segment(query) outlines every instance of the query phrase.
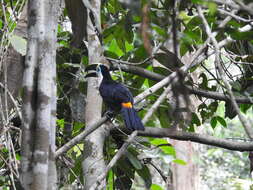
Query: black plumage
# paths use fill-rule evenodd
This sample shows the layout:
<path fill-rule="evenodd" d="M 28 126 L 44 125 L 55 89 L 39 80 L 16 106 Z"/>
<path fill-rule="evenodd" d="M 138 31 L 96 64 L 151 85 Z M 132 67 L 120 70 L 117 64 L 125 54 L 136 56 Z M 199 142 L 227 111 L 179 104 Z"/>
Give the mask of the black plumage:
<path fill-rule="evenodd" d="M 112 79 L 108 68 L 104 65 L 99 65 L 97 68 L 97 75 L 101 74 L 103 78 L 101 84 L 100 82 L 99 90 L 101 97 L 102 95 L 103 100 L 110 110 L 116 112 L 120 112 L 123 117 L 126 127 L 131 130 L 144 130 L 144 127 L 136 111 L 133 107 L 133 97 L 131 93 L 128 88 L 127 88 L 123 85 L 113 80 Z"/>

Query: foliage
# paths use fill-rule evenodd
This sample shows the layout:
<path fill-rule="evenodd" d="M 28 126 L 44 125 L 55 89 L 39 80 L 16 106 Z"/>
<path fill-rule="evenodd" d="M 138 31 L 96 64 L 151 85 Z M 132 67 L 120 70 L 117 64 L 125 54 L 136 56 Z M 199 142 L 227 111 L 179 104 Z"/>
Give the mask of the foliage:
<path fill-rule="evenodd" d="M 244 152 L 235 152 L 227 150 L 224 150 L 213 147 L 207 147 L 201 146 L 200 151 L 201 153 L 197 161 L 200 167 L 202 181 L 206 181 L 205 182 L 202 188 L 205 190 L 214 189 L 214 190 L 227 189 L 233 189 L 244 190 L 252 188 L 252 179 L 250 179 L 250 170 L 249 166 L 248 153 Z M 206 124 L 203 126 L 208 129 L 205 131 L 215 136 L 222 138 L 234 137 L 236 141 L 241 141 L 247 139 L 244 134 L 243 129 L 237 126 L 241 124 L 236 117 L 234 120 L 226 119 L 229 128 L 224 128 L 222 125 L 216 126 L 214 130 L 210 125 Z M 218 110 L 218 114 L 223 115 L 224 113 L 224 104 L 220 104 Z M 250 117 L 252 116 L 252 109 L 248 112 L 247 116 Z"/>
<path fill-rule="evenodd" d="M 115 59 L 131 63 L 141 68 L 162 76 L 167 76 L 178 69 L 187 62 L 182 62 L 181 58 L 195 52 L 209 37 L 206 33 L 200 17 L 197 13 L 196 6 L 202 5 L 206 19 L 212 30 L 218 33 L 216 37 L 219 42 L 229 37 L 235 41 L 223 47 L 222 52 L 222 65 L 225 70 L 226 78 L 232 86 L 233 92 L 237 95 L 252 96 L 252 62 L 253 46 L 252 29 L 248 31 L 240 30 L 252 21 L 252 16 L 244 9 L 240 10 L 224 27 L 220 27 L 220 23 L 226 18 L 227 14 L 221 14 L 220 9 L 224 7 L 215 1 L 193 0 L 187 0 L 177 6 L 177 17 L 173 18 L 173 0 L 153 1 L 128 1 L 108 0 L 103 1 L 101 11 L 102 38 L 104 54 L 107 58 Z M 85 97 L 87 85 L 84 76 L 84 69 L 88 64 L 88 49 L 83 43 L 80 48 L 70 46 L 74 36 L 69 28 L 65 26 L 64 22 L 69 23 L 67 10 L 65 10 L 58 27 L 57 76 L 58 93 L 57 114 L 57 147 L 60 147 L 82 132 L 85 127 L 84 117 Z M 146 159 L 158 159 L 161 165 L 174 163 L 184 165 L 188 162 L 177 158 L 175 149 L 169 143 L 167 139 L 143 138 L 137 141 L 128 149 L 127 153 L 113 168 L 107 177 L 108 184 L 107 189 L 130 189 L 138 178 L 143 180 L 143 188 L 155 190 L 163 189 L 166 184 L 158 184 L 150 169 L 152 167 L 150 163 L 145 163 Z M 212 130 L 222 129 L 217 136 L 224 137 L 235 135 L 227 131 L 237 131 L 239 124 L 233 124 L 226 118 L 233 118 L 237 115 L 231 106 L 231 101 L 226 101 L 224 109 L 220 110 L 221 101 L 197 96 L 199 102 L 195 111 L 192 110 L 190 121 L 183 123 L 183 130 L 194 132 L 201 126 L 207 123 L 211 126 Z M 78 188 L 82 188 L 83 183 L 81 167 L 82 155 L 84 149 L 83 144 L 78 144 L 71 149 L 58 162 L 58 171 L 63 173 L 59 179 L 60 188 L 68 184 L 75 184 Z M 186 78 L 185 84 L 202 90 L 216 92 L 227 93 L 215 70 L 212 56 L 189 70 L 188 74 L 198 71 L 197 81 L 190 76 Z M 7 47 L 9 43 L 24 56 L 26 43 L 20 36 L 11 35 L 16 25 L 15 16 L 11 4 L 17 1 L 5 1 L 5 9 L 0 10 L 0 35 L 3 46 Z M 239 167 L 245 167 L 246 154 L 234 153 L 228 155 L 220 150 L 210 148 L 204 151 L 204 157 L 202 165 L 211 165 L 212 169 L 218 164 L 230 163 L 228 173 L 235 171 L 245 178 L 248 171 L 243 170 Z M 179 118 L 174 115 L 177 105 L 168 97 L 163 101 L 147 123 L 148 127 L 168 128 Z M 115 70 L 112 77 L 119 82 L 123 79 L 125 84 L 135 96 L 154 85 L 157 81 L 134 74 Z M 120 147 L 120 143 L 117 138 L 107 138 L 105 149 L 105 158 L 109 161 L 115 154 Z M 163 88 L 145 99 L 144 107 L 138 114 L 143 118 L 163 92 Z M 176 26 L 177 32 L 179 53 L 175 54 L 172 47 L 173 35 L 172 28 Z M 5 176 L 1 174 L 0 185 L 7 187 L 12 182 Z M 242 114 L 252 109 L 250 104 L 240 104 Z M 0 146 L 0 154 L 5 160 L 8 158 L 7 149 Z M 0 163 L 5 175 L 9 169 L 3 159 Z M 203 51 L 201 56 L 206 56 L 212 48 L 210 44 Z M 216 177 L 207 172 L 203 179 Z M 146 13 L 149 21 L 144 24 L 143 17 Z M 148 4 L 148 12 L 143 12 L 143 7 Z M 117 117 L 117 124 L 123 124 L 122 119 Z M 222 182 L 230 183 L 233 178 L 231 177 Z M 151 55 L 147 47 L 151 47 L 154 51 Z M 169 171 L 163 171 L 168 177 L 170 168 L 166 168 Z M 19 157 L 19 150 L 13 154 Z M 17 9 L 23 5 L 17 4 Z M 222 130 L 227 130 L 222 136 Z M 218 189 L 221 183 L 216 183 Z M 123 135 L 120 140 L 127 138 Z M 210 185 L 215 186 L 214 181 Z M 183 91 L 188 95 L 187 91 Z"/>

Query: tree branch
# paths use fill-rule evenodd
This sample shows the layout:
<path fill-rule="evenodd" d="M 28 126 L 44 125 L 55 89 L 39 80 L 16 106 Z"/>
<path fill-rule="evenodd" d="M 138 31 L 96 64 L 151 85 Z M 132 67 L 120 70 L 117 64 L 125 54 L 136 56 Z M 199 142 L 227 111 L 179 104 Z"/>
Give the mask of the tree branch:
<path fill-rule="evenodd" d="M 199 133 L 188 132 L 176 130 L 172 127 L 168 128 L 161 128 L 147 127 L 146 126 L 145 131 L 138 131 L 138 136 L 150 137 L 159 138 L 169 138 L 184 141 L 189 141 L 207 145 L 209 145 L 234 151 L 252 151 L 253 149 L 253 142 L 236 142 L 231 140 L 223 139 L 222 139 L 208 135 L 198 134 Z M 127 129 L 123 128 L 119 129 L 115 128 L 110 132 L 113 134 L 118 134 L 122 131 L 127 134 L 129 134 L 129 132 Z"/>
<path fill-rule="evenodd" d="M 133 65 L 127 65 L 123 63 L 124 64 L 114 65 L 113 64 L 112 69 L 118 69 L 119 66 L 123 71 L 127 72 L 141 76 L 156 81 L 160 81 L 165 80 L 161 83 L 158 83 L 145 91 L 136 97 L 135 102 L 136 104 L 140 101 L 153 93 L 157 90 L 168 84 L 175 77 L 175 72 L 166 78 L 165 76 L 147 70 Z M 56 151 L 56 157 L 60 156 L 62 154 L 67 151 L 78 143 L 84 138 L 99 127 L 105 122 L 107 118 L 103 117 L 90 127 L 92 131 L 85 131 L 80 134 L 72 139 Z M 230 99 L 225 95 L 220 93 L 209 91 L 202 90 L 191 87 L 186 87 L 189 89 L 190 93 L 213 99 L 225 101 L 229 101 Z M 207 57 L 203 55 L 197 59 L 193 61 L 191 65 L 186 67 L 186 66 L 181 67 L 181 70 L 186 71 L 193 66 L 200 63 L 201 62 Z M 235 97 L 237 102 L 240 103 L 252 103 L 250 99 L 242 96 L 243 97 Z M 228 37 L 220 42 L 218 46 L 222 47 L 234 41 L 232 39 Z M 215 51 L 211 51 L 208 55 L 208 56 L 212 55 Z M 122 63 L 120 59 L 117 63 Z"/>
<path fill-rule="evenodd" d="M 81 133 L 72 139 L 67 143 L 57 150 L 55 156 L 56 158 L 62 154 L 66 152 L 81 141 L 83 139 L 91 133 L 98 128 L 104 123 L 107 121 L 107 117 L 103 117 L 91 126 L 90 125 L 89 130 L 86 130 Z M 137 74 L 141 73 L 143 77 L 148 78 L 155 81 L 160 81 L 165 78 L 165 76 L 149 71 L 139 67 L 126 65 L 120 65 L 121 69 L 125 71 L 130 73 Z M 221 93 L 199 89 L 197 89 L 193 87 L 186 86 L 188 89 L 190 93 L 204 97 L 209 98 L 211 98 L 217 100 L 226 101 L 230 101 L 229 97 Z M 237 103 L 247 103 L 249 104 L 253 102 L 249 99 L 249 98 L 241 96 L 235 96 L 235 99 Z M 152 89 L 150 92 L 148 89 L 149 93 L 150 94 L 146 94 L 145 97 L 151 94 L 152 94 Z M 140 102 L 143 99 L 139 99 Z"/>
<path fill-rule="evenodd" d="M 160 81 L 165 78 L 165 76 L 151 71 L 145 69 L 140 67 L 135 66 L 123 65 L 119 65 L 120 69 L 121 69 L 125 72 L 126 72 L 144 77 L 154 81 Z M 194 87 L 188 86 L 186 84 L 186 87 L 192 95 L 193 94 L 197 95 L 199 96 L 213 99 L 223 101 L 230 101 L 230 99 L 227 95 L 217 92 L 200 89 L 198 89 Z M 245 96 L 235 96 L 235 99 L 237 103 L 252 104 L 252 100 L 249 98 Z M 112 69 L 114 70 L 118 69 L 118 67 L 113 66 Z"/>
<path fill-rule="evenodd" d="M 212 34 L 211 29 L 207 21 L 204 16 L 204 15 L 200 6 L 197 6 L 197 10 L 200 18 L 201 18 L 202 22 L 203 23 L 207 34 L 211 39 L 213 46 L 214 44 L 215 52 L 215 67 L 216 67 L 221 78 L 225 86 L 229 96 L 232 104 L 234 108 L 237 113 L 240 120 L 248 136 L 252 139 L 253 139 L 253 130 L 250 123 L 246 118 L 245 116 L 240 113 L 240 110 L 235 98 L 235 97 L 232 91 L 232 88 L 228 81 L 226 80 L 224 72 L 220 62 L 220 48 L 219 44 L 216 39 Z"/>
<path fill-rule="evenodd" d="M 166 88 L 156 101 L 150 108 L 142 120 L 144 126 L 146 123 L 157 109 L 160 105 L 166 98 L 169 92 L 172 90 L 170 85 L 166 87 Z"/>
<path fill-rule="evenodd" d="M 55 156 L 56 158 L 60 156 L 62 154 L 66 152 L 74 146 L 82 141 L 83 139 L 94 131 L 107 121 L 108 119 L 107 117 L 103 117 L 96 122 L 90 126 L 85 129 L 86 130 L 80 133 L 80 134 L 76 136 L 68 142 L 61 147 L 55 152 Z"/>

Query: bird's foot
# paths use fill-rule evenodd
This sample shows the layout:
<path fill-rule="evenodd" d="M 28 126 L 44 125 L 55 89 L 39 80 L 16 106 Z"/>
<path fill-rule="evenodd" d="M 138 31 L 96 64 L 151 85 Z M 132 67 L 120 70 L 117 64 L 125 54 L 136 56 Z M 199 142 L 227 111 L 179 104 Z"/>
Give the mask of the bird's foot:
<path fill-rule="evenodd" d="M 114 118 L 116 114 L 114 114 L 116 113 L 110 110 L 105 112 L 105 116 L 112 121 Z"/>

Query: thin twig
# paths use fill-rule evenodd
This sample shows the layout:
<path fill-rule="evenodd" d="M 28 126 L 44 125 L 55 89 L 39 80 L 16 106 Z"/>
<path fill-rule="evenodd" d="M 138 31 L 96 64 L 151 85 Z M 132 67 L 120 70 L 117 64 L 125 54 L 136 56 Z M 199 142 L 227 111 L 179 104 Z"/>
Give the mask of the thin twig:
<path fill-rule="evenodd" d="M 203 43 L 205 44 L 201 45 L 191 58 L 191 60 L 190 64 L 194 64 L 193 63 L 203 52 L 207 47 L 211 39 L 210 38 L 209 36 L 208 39 Z M 227 16 L 219 25 L 218 27 L 220 28 L 224 28 L 227 23 L 231 20 L 231 16 Z M 213 35 L 215 36 L 219 33 L 217 32 L 213 32 Z M 233 10 L 232 13 L 236 13 L 238 11 Z"/>
<path fill-rule="evenodd" d="M 142 121 L 145 126 L 146 123 L 153 114 L 157 109 L 161 103 L 165 100 L 168 94 L 171 90 L 171 86 L 168 86 L 161 95 L 156 101 L 150 108 L 144 117 Z"/>
<path fill-rule="evenodd" d="M 197 6 L 198 13 L 205 27 L 206 32 L 209 36 L 215 48 L 215 65 L 223 82 L 227 90 L 232 104 L 234 108 L 237 113 L 240 120 L 248 136 L 252 139 L 253 139 L 253 131 L 250 123 L 246 118 L 245 116 L 241 114 L 238 104 L 236 102 L 235 96 L 233 95 L 232 88 L 228 81 L 226 79 L 224 75 L 224 72 L 220 64 L 220 48 L 219 44 L 215 38 L 212 34 L 210 27 L 207 21 L 204 16 L 204 15 L 200 6 Z"/>
<path fill-rule="evenodd" d="M 4 88 L 4 89 L 8 94 L 11 100 L 14 105 L 16 111 L 20 119 L 22 120 L 22 115 L 17 102 L 14 98 L 10 92 L 7 87 L 5 87 L 0 81 L 0 87 Z"/>
<path fill-rule="evenodd" d="M 151 56 L 147 58 L 140 62 L 138 62 L 136 63 L 122 60 L 114 59 L 115 58 L 106 57 L 107 60 L 120 64 L 133 65 L 137 66 L 135 65 L 141 65 L 153 59 L 154 57 L 155 56 Z"/>
<path fill-rule="evenodd" d="M 239 21 L 241 21 L 247 23 L 253 22 L 253 19 L 246 19 L 237 15 L 236 15 L 231 12 L 229 12 L 225 10 L 219 8 L 216 10 L 222 14 L 224 14 L 230 16 Z"/>

